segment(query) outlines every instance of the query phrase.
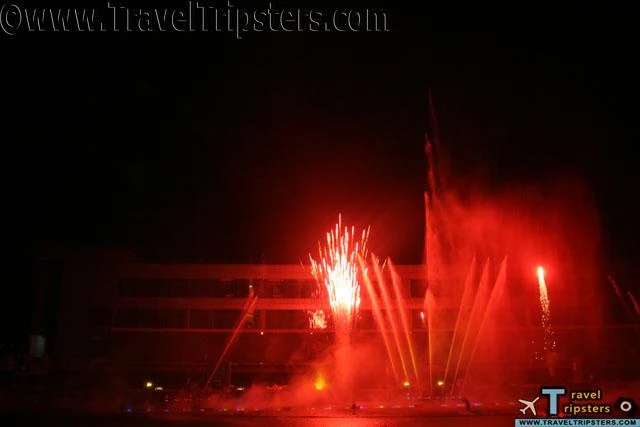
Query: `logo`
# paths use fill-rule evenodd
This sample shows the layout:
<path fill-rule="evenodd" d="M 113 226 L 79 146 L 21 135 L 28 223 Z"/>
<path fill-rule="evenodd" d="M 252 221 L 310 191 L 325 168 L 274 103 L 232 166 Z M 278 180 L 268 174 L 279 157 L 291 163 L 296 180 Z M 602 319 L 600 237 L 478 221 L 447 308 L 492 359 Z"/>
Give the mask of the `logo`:
<path fill-rule="evenodd" d="M 637 405 L 631 397 L 622 396 L 611 404 L 604 398 L 604 394 L 601 388 L 586 390 L 570 390 L 562 386 L 545 386 L 540 389 L 539 395 L 530 400 L 521 398 L 516 400 L 523 406 L 519 410 L 522 415 L 528 415 L 530 418 L 520 418 L 515 420 L 515 427 L 530 426 L 543 426 L 560 425 L 575 426 L 606 425 L 613 426 L 620 425 L 640 427 L 640 419 L 632 418 L 637 413 Z M 544 398 L 537 409 L 536 404 L 540 398 Z M 546 407 L 541 408 L 543 401 L 546 401 Z M 613 418 L 617 416 L 622 418 Z"/>
<path fill-rule="evenodd" d="M 637 405 L 632 398 L 626 397 L 621 397 L 616 400 L 614 405 L 615 409 L 626 415 L 631 417 L 635 415 L 637 410 Z"/>
<path fill-rule="evenodd" d="M 526 414 L 527 410 L 530 410 L 533 415 L 536 416 L 537 412 L 535 406 L 535 402 L 540 398 L 539 396 L 534 399 L 535 400 L 529 401 L 521 399 L 517 399 L 519 400 L 517 401 L 525 406 L 519 410 L 522 414 Z"/>
<path fill-rule="evenodd" d="M 558 415 L 558 404 L 559 396 L 565 395 L 566 391 L 565 387 L 544 387 L 540 390 L 542 395 L 548 396 L 548 402 L 547 415 L 554 416 Z"/>

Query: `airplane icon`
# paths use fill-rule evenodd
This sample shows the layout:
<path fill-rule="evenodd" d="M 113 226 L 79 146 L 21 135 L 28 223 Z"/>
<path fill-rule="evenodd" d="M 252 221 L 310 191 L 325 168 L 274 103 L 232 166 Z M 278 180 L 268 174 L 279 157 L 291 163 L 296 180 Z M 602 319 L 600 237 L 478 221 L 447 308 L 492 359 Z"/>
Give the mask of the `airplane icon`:
<path fill-rule="evenodd" d="M 526 406 L 522 407 L 524 408 L 519 409 L 522 414 L 525 414 L 527 410 L 531 410 L 531 413 L 535 416 L 537 415 L 535 407 L 535 403 L 539 398 L 540 397 L 536 397 L 533 401 L 527 401 L 522 399 L 518 399 L 518 402 Z"/>

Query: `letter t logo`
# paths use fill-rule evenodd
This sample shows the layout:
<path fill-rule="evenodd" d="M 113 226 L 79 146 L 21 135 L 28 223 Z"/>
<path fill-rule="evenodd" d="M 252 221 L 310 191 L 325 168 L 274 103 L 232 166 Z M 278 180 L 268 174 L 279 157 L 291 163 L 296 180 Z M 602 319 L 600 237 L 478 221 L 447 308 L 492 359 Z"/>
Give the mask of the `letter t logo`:
<path fill-rule="evenodd" d="M 541 394 L 548 396 L 548 412 L 547 410 L 548 415 L 554 416 L 558 414 L 558 396 L 564 395 L 566 393 L 566 389 L 562 387 L 545 387 L 541 389 Z"/>

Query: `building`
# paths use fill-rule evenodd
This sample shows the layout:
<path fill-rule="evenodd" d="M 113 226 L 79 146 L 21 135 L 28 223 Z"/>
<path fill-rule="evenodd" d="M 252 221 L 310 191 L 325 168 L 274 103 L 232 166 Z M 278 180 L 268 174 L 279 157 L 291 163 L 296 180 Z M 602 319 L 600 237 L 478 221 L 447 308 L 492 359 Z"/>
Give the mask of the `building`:
<path fill-rule="evenodd" d="M 178 384 L 188 379 L 205 377 L 221 356 L 240 319 L 251 293 L 257 296 L 254 310 L 240 328 L 236 340 L 225 355 L 223 366 L 215 380 L 222 383 L 239 381 L 231 375 L 283 375 L 301 369 L 331 344 L 332 326 L 320 330 L 309 323 L 309 311 L 326 308 L 316 294 L 317 286 L 311 275 L 309 265 L 222 265 L 142 263 L 125 254 L 110 254 L 85 252 L 50 254 L 42 259 L 41 290 L 34 315 L 34 332 L 47 338 L 47 353 L 58 370 L 77 372 L 114 372 L 134 382 L 153 377 Z M 421 265 L 400 265 L 396 267 L 404 297 L 412 336 L 418 348 L 427 348 L 427 325 L 424 317 L 426 272 Z M 536 293 L 518 291 L 509 296 L 508 305 L 518 317 L 510 317 L 501 334 L 505 337 L 527 330 L 539 334 Z M 597 315 L 585 316 L 583 306 L 575 306 L 584 322 L 577 324 L 574 317 L 562 318 L 569 310 L 558 310 L 555 319 L 558 339 L 584 334 L 586 330 L 600 334 L 607 328 L 602 322 L 603 305 L 591 306 L 589 310 Z M 458 298 L 440 299 L 437 308 L 439 319 L 447 319 L 433 330 L 451 338 L 460 303 Z M 377 337 L 379 332 L 373 317 L 371 302 L 365 297 L 362 302 L 357 334 Z M 565 338 L 570 355 L 584 354 L 584 339 Z M 610 330 L 638 331 L 637 325 L 611 325 Z M 519 348 L 522 354 L 532 353 L 531 349 Z"/>

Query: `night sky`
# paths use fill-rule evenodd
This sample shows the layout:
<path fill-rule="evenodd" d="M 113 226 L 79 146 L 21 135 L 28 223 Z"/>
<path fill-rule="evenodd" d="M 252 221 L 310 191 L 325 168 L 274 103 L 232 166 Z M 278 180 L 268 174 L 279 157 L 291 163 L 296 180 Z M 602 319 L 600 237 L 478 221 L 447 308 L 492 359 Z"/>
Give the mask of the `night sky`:
<path fill-rule="evenodd" d="M 7 272 L 2 306 L 27 308 L 35 257 L 42 248 L 104 246 L 128 247 L 142 260 L 165 262 L 300 262 L 341 211 L 347 223 L 372 226 L 372 245 L 399 263 L 419 262 L 423 240 L 424 132 L 433 128 L 429 120 L 428 91 L 433 93 L 442 142 L 457 177 L 481 177 L 489 186 L 498 187 L 570 173 L 583 177 L 594 192 L 602 216 L 605 258 L 632 264 L 638 257 L 638 167 L 635 146 L 638 142 L 638 71 L 632 12 L 623 10 L 446 11 L 439 7 L 401 11 L 388 8 L 391 32 L 350 34 L 249 34 L 243 41 L 224 34 L 22 34 L 0 37 L 2 86 L 3 200 Z"/>

